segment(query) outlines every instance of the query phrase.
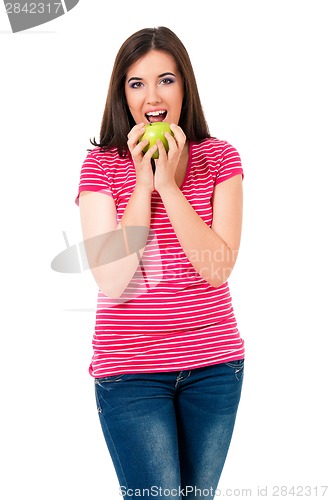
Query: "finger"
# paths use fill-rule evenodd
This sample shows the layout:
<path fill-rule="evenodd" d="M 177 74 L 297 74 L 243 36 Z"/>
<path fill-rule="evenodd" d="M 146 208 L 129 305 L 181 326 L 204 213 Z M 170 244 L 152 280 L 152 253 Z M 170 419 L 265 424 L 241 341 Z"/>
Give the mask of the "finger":
<path fill-rule="evenodd" d="M 145 132 L 145 128 L 144 124 L 140 124 L 136 126 L 128 133 L 127 139 L 128 137 L 127 144 L 130 151 L 135 147 L 139 140 Z"/>
<path fill-rule="evenodd" d="M 143 133 L 143 131 L 140 133 L 137 134 L 139 135 L 133 134 L 127 142 L 128 147 L 132 155 L 135 154 L 141 154 L 142 150 L 146 147 L 149 142 L 146 138 L 142 141 L 140 141 L 140 139 Z M 135 148 L 137 150 L 134 152 Z"/>
<path fill-rule="evenodd" d="M 153 155 L 157 150 L 158 148 L 157 144 L 154 145 L 150 148 L 148 150 L 145 154 L 144 157 L 145 159 L 150 161 Z"/>
<path fill-rule="evenodd" d="M 173 150 L 178 147 L 177 146 L 178 144 L 176 138 L 171 135 L 170 133 L 166 132 L 165 135 L 165 137 L 167 140 L 169 148 L 169 150 Z"/>
<path fill-rule="evenodd" d="M 174 132 L 175 136 L 177 134 L 181 134 L 185 136 L 185 135 L 181 127 L 174 123 L 171 123 L 170 125 L 170 129 Z"/>
<path fill-rule="evenodd" d="M 143 151 L 143 150 L 149 143 L 150 142 L 146 139 L 136 144 L 134 144 L 130 150 L 131 154 L 133 158 L 137 158 L 138 156 L 142 155 Z M 129 140 L 128 143 L 129 145 Z"/>
<path fill-rule="evenodd" d="M 135 125 L 130 131 L 127 136 L 127 138 L 128 140 L 142 129 L 146 126 L 145 125 L 142 121 L 141 123 Z"/>
<path fill-rule="evenodd" d="M 174 134 L 174 136 L 176 140 L 179 145 L 184 145 L 186 141 L 186 136 L 181 128 L 177 125 L 173 123 L 171 125 L 170 123 L 170 128 Z"/>
<path fill-rule="evenodd" d="M 167 153 L 163 143 L 159 138 L 156 142 L 157 148 L 159 152 L 159 158 L 160 158 L 164 155 L 168 156 L 167 155 Z"/>

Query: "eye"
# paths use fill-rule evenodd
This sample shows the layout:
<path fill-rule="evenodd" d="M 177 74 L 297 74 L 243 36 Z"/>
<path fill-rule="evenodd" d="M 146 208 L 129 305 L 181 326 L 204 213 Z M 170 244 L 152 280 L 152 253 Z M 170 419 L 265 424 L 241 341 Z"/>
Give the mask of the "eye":
<path fill-rule="evenodd" d="M 159 82 L 162 85 L 166 85 L 174 83 L 176 81 L 172 78 L 168 77 L 164 78 Z"/>
<path fill-rule="evenodd" d="M 134 81 L 136 82 L 130 82 L 129 84 L 129 88 L 136 89 L 138 89 L 142 87 L 143 85 L 143 83 L 139 81 Z"/>

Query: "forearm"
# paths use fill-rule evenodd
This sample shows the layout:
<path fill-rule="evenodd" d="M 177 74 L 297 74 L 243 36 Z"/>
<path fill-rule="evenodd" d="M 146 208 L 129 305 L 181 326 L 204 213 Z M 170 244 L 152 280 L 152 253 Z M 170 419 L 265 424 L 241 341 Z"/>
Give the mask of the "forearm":
<path fill-rule="evenodd" d="M 185 254 L 197 272 L 209 283 L 213 286 L 218 287 L 227 280 L 234 266 L 237 255 L 237 249 L 231 249 L 219 235 L 212 229 L 208 226 L 192 207 L 182 192 L 177 186 L 171 186 L 161 193 L 162 200 L 166 209 L 168 216 L 179 241 Z"/>
<path fill-rule="evenodd" d="M 136 187 L 133 192 L 128 202 L 124 213 L 118 226 L 118 227 L 129 226 L 137 226 L 150 227 L 151 211 L 151 192 Z"/>
<path fill-rule="evenodd" d="M 129 284 L 137 269 L 146 244 L 150 225 L 151 205 L 151 194 L 135 188 L 129 200 L 124 213 L 118 225 L 116 230 L 102 236 L 97 257 L 96 265 L 92 270 L 95 278 L 101 290 L 107 295 L 112 298 L 119 298 Z"/>

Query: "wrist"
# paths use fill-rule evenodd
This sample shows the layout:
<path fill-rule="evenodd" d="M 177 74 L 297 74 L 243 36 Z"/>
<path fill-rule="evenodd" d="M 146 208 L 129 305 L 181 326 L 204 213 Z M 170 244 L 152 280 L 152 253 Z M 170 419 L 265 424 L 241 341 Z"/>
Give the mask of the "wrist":
<path fill-rule="evenodd" d="M 152 188 L 136 184 L 134 190 L 133 189 L 133 194 L 137 196 L 140 196 L 146 199 L 151 199 L 152 192 Z"/>
<path fill-rule="evenodd" d="M 163 201 L 166 199 L 168 199 L 180 193 L 180 190 L 175 181 L 174 183 L 169 183 L 161 187 L 157 188 L 157 190 L 161 197 Z"/>

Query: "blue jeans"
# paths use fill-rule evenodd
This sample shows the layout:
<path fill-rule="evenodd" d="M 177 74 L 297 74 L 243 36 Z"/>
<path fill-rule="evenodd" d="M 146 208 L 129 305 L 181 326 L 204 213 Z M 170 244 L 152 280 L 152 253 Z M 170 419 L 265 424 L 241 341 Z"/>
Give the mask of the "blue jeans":
<path fill-rule="evenodd" d="M 120 484 L 117 491 L 125 499 L 155 498 L 164 498 L 168 500 L 194 499 L 203 500 L 213 500 L 230 444 L 242 388 L 244 360 L 240 360 L 186 371 L 175 372 L 128 374 L 95 379 L 96 400 L 102 429 Z M 116 492 L 112 491 L 111 499 Z"/>

